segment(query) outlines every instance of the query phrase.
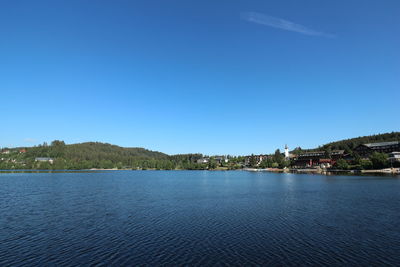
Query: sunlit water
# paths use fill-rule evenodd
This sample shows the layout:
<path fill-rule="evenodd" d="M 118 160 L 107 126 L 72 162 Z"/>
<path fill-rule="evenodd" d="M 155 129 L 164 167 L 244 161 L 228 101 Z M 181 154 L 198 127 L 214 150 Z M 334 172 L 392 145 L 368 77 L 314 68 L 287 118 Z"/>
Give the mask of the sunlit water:
<path fill-rule="evenodd" d="M 112 171 L 88 173 L 0 173 L 0 266 L 53 266 L 102 265 L 106 266 L 165 265 L 343 265 L 400 265 L 400 177 L 388 177 L 327 176 L 262 173 L 254 173 L 242 171 L 222 172 L 194 171 Z"/>

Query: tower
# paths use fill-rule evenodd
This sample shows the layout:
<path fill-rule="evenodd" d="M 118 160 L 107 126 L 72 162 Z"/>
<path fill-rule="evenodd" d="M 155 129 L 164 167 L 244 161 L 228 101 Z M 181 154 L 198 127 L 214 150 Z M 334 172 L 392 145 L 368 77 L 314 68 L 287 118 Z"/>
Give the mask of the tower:
<path fill-rule="evenodd" d="M 290 159 L 289 158 L 289 150 L 287 145 L 285 145 L 284 155 L 286 160 Z"/>

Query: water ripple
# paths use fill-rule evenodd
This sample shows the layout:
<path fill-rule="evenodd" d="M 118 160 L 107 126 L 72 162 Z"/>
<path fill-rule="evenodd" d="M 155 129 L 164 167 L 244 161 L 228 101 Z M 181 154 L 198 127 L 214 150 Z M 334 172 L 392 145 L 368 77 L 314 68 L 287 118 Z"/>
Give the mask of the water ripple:
<path fill-rule="evenodd" d="M 221 266 L 300 265 L 400 265 L 400 257 L 397 249 L 400 245 L 398 202 L 400 203 L 400 179 L 347 179 L 330 176 L 328 180 L 318 176 L 292 175 L 290 181 L 280 174 L 236 172 L 109 172 L 103 173 L 67 173 L 1 174 L 0 179 L 0 266 L 133 266 L 137 265 L 160 266 L 175 266 L 179 265 L 200 266 L 217 265 Z"/>

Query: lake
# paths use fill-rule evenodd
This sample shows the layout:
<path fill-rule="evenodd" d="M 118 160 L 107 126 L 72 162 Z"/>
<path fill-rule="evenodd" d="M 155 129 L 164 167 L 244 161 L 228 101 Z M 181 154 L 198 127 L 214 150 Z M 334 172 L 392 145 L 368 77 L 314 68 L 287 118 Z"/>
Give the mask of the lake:
<path fill-rule="evenodd" d="M 345 176 L 332 176 L 235 171 L 107 171 L 82 173 L 0 173 L 0 266 L 63 266 L 92 265 L 101 266 L 170 265 L 379 265 L 400 265 L 400 177 Z"/>

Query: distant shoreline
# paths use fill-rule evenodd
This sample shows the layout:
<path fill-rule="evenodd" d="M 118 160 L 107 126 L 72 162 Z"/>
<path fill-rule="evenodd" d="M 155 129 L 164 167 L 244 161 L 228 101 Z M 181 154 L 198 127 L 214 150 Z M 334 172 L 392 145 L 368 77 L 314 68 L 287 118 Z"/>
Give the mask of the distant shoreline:
<path fill-rule="evenodd" d="M 319 169 L 313 168 L 297 169 L 287 168 L 288 169 L 271 168 L 263 169 L 249 168 L 242 169 L 246 171 L 259 172 L 267 172 L 290 173 L 294 173 L 325 174 L 329 175 L 330 174 L 340 173 L 347 174 L 345 173 L 352 174 L 400 174 L 400 168 L 386 168 L 382 169 L 362 170 L 355 170 L 351 169 L 351 170 L 329 169 Z"/>
<path fill-rule="evenodd" d="M 4 170 L 0 170 L 0 173 L 78 173 L 83 172 L 85 173 L 90 172 L 115 171 L 236 171 L 259 172 L 272 172 L 277 173 L 300 174 L 316 174 L 329 176 L 332 175 L 361 175 L 359 176 L 367 175 L 380 176 L 385 175 L 396 176 L 400 174 L 400 168 L 383 169 L 371 170 L 323 170 L 323 171 L 316 169 L 280 169 L 276 168 L 260 169 L 253 168 L 233 169 L 218 169 L 202 170 L 180 169 L 166 170 L 168 169 L 118 169 L 114 168 L 110 169 L 90 168 L 92 169 L 66 170 L 54 170 L 34 169 Z"/>

